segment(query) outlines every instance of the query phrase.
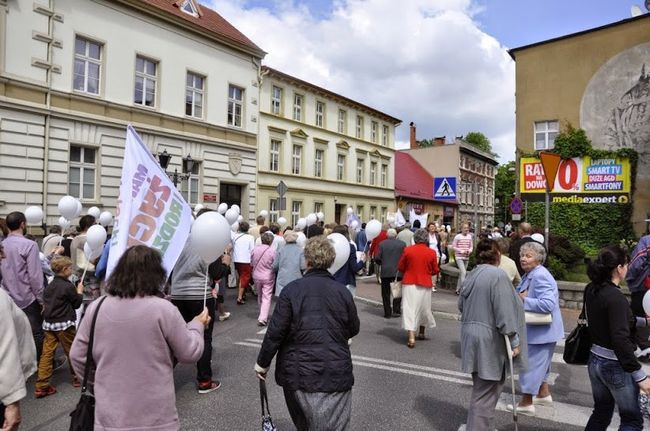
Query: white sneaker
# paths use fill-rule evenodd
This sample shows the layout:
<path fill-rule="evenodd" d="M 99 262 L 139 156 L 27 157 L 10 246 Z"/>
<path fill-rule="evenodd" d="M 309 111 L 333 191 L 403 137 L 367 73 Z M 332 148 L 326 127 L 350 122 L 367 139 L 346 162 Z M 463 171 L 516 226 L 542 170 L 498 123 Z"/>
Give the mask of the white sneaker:
<path fill-rule="evenodd" d="M 531 416 L 535 416 L 535 407 L 534 405 L 531 405 L 523 407 L 521 406 L 517 406 L 517 413 L 522 415 Z M 514 408 L 512 404 L 507 404 L 506 409 L 507 410 L 511 412 L 512 412 Z"/>
<path fill-rule="evenodd" d="M 551 395 L 549 395 L 545 397 L 534 397 L 533 400 L 533 404 L 536 405 L 545 406 L 549 407 L 553 406 L 553 400 Z"/>
<path fill-rule="evenodd" d="M 220 321 L 224 321 L 228 319 L 230 319 L 229 318 L 231 314 L 230 312 L 226 312 L 223 314 L 218 316 L 218 320 Z"/>

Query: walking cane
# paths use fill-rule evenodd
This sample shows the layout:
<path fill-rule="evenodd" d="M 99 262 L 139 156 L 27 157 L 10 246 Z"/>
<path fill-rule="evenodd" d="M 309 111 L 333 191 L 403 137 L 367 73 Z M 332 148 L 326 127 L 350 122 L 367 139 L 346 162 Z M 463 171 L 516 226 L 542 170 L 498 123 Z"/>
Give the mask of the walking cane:
<path fill-rule="evenodd" d="M 504 334 L 505 342 L 507 350 L 508 360 L 509 358 L 510 374 L 511 382 L 513 413 L 513 420 L 515 428 L 515 431 L 518 431 L 517 410 L 517 406 L 515 392 L 514 368 L 513 365 L 513 353 L 509 337 Z"/>

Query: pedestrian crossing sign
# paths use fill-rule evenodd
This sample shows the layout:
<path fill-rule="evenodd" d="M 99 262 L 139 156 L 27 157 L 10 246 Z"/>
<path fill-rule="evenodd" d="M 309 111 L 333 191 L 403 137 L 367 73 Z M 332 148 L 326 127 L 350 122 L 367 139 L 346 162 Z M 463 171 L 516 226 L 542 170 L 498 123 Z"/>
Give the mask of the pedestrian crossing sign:
<path fill-rule="evenodd" d="M 456 177 L 435 177 L 433 190 L 434 194 L 434 199 L 439 200 L 456 200 Z"/>

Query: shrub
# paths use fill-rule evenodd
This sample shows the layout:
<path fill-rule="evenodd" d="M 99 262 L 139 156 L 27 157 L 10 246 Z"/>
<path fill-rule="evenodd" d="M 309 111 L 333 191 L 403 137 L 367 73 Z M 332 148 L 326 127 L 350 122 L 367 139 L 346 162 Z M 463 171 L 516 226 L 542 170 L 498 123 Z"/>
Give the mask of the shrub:
<path fill-rule="evenodd" d="M 549 255 L 547 261 L 547 266 L 549 271 L 553 276 L 557 280 L 564 280 L 567 275 L 567 270 L 565 264 L 558 258 L 552 255 Z"/>

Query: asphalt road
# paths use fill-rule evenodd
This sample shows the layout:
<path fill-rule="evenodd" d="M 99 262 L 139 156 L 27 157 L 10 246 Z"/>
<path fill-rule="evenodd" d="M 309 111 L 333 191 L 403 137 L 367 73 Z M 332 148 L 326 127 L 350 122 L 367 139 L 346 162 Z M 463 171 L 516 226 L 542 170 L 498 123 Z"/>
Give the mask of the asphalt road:
<path fill-rule="evenodd" d="M 400 329 L 400 319 L 383 319 L 381 308 L 357 301 L 362 331 L 354 340 L 351 347 L 354 363 L 355 385 L 353 391 L 352 430 L 444 430 L 455 431 L 464 423 L 471 390 L 471 377 L 460 372 L 459 321 L 437 318 L 438 326 L 428 332 L 429 340 L 417 342 L 415 349 L 406 348 L 406 334 Z M 228 321 L 216 323 L 214 337 L 213 371 L 223 385 L 218 391 L 205 395 L 196 394 L 193 366 L 181 365 L 176 368 L 177 406 L 183 430 L 252 430 L 260 428 L 260 409 L 258 385 L 253 368 L 263 336 L 256 324 L 257 307 L 254 301 L 235 307 L 233 298 L 228 297 L 227 302 L 233 315 Z M 519 430 L 582 430 L 589 414 L 592 401 L 586 369 L 554 362 L 553 370 L 556 381 L 552 389 L 556 407 L 538 409 L 539 418 L 519 417 Z M 70 385 L 67 369 L 63 368 L 56 371 L 53 381 L 59 391 L 56 395 L 36 400 L 33 396 L 34 376 L 29 381 L 29 395 L 22 401 L 23 423 L 21 430 L 67 430 L 69 425 L 68 415 L 77 402 L 79 392 Z M 283 431 L 294 429 L 285 406 L 281 388 L 276 385 L 271 371 L 268 383 L 271 412 L 278 429 Z M 497 408 L 496 425 L 499 430 L 514 430 L 511 413 L 505 411 L 505 404 L 510 398 L 507 387 Z M 556 352 L 561 353 L 561 345 Z"/>

